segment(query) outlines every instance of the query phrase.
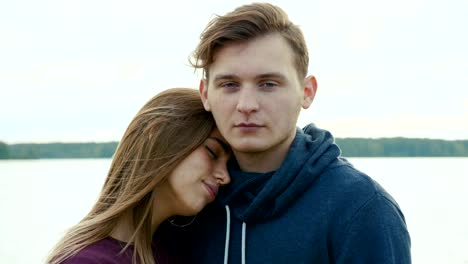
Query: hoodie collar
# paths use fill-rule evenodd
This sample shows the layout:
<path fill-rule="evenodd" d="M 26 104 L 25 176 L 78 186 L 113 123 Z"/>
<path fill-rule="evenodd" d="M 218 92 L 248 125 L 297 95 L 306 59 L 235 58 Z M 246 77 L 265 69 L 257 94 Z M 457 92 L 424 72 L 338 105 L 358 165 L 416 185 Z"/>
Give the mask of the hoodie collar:
<path fill-rule="evenodd" d="M 257 222 L 271 217 L 279 213 L 301 195 L 312 183 L 332 162 L 337 161 L 340 151 L 333 138 L 330 132 L 317 128 L 312 124 L 307 126 L 302 130 L 298 128 L 296 134 L 285 159 L 280 168 L 276 171 L 265 173 L 254 173 L 241 171 L 238 165 L 235 161 L 230 162 L 228 167 L 231 178 L 231 183 L 220 190 L 219 201 L 224 205 L 229 205 L 234 215 L 239 219 L 245 222 Z"/>

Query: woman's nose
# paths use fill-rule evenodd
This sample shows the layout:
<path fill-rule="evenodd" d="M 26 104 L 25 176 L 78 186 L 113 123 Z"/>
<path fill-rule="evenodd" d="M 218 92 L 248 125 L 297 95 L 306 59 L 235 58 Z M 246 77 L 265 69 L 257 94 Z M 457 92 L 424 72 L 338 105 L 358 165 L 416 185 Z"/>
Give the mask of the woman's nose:
<path fill-rule="evenodd" d="M 227 170 L 226 165 L 221 165 L 223 166 L 219 166 L 215 171 L 214 175 L 218 184 L 221 185 L 226 185 L 230 183 L 231 179 Z"/>

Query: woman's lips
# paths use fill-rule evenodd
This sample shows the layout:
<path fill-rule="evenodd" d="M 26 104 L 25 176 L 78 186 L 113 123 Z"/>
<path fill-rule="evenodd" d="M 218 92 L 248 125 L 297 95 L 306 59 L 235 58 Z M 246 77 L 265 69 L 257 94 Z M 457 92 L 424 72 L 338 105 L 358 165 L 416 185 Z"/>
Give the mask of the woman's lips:
<path fill-rule="evenodd" d="M 213 201 L 215 199 L 218 193 L 218 186 L 216 185 L 211 184 L 204 182 L 204 185 L 207 190 L 209 194 Z"/>

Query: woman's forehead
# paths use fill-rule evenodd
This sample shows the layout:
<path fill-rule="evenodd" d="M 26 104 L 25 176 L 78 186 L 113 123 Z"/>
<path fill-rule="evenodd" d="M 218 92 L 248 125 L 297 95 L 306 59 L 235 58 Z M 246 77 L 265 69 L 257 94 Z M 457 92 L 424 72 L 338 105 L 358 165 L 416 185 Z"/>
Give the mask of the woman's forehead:
<path fill-rule="evenodd" d="M 226 152 L 230 152 L 230 148 L 229 145 L 225 139 L 221 134 L 217 128 L 215 128 L 210 134 L 209 138 L 216 140 L 223 148 Z"/>

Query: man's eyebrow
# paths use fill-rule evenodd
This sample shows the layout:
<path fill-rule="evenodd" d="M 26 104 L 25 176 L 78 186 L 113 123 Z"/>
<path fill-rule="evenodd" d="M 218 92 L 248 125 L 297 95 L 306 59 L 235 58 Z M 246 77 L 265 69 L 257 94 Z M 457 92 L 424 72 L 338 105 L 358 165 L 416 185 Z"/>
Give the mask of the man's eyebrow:
<path fill-rule="evenodd" d="M 283 81 L 286 81 L 287 79 L 285 75 L 281 73 L 277 72 L 269 72 L 261 74 L 260 74 L 254 77 L 257 79 L 264 79 L 268 78 L 279 79 Z M 235 79 L 239 79 L 239 76 L 238 76 L 234 74 L 219 74 L 215 76 L 213 80 L 215 81 L 224 80 Z"/>
<path fill-rule="evenodd" d="M 226 153 L 230 153 L 230 149 L 229 145 L 225 143 L 225 142 L 216 137 L 210 137 L 208 138 L 216 141 L 221 145 L 221 146 Z"/>
<path fill-rule="evenodd" d="M 285 75 L 281 73 L 277 72 L 271 72 L 267 73 L 261 74 L 256 77 L 258 79 L 268 79 L 266 78 L 280 79 L 282 81 L 286 81 L 287 79 Z"/>
<path fill-rule="evenodd" d="M 215 76 L 213 80 L 216 81 L 230 79 L 238 79 L 238 76 L 233 74 L 219 74 Z"/>

